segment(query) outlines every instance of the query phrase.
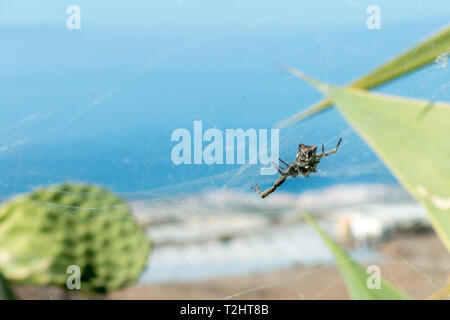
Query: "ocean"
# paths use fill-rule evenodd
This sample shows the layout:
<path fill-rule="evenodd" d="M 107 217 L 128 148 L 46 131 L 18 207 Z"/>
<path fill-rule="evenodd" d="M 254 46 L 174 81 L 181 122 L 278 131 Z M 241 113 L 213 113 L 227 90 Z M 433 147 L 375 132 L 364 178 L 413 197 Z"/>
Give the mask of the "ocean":
<path fill-rule="evenodd" d="M 121 194 L 145 194 L 152 199 L 175 193 L 191 193 L 217 188 L 247 191 L 250 184 L 257 182 L 264 186 L 273 183 L 275 176 L 259 176 L 259 165 L 174 165 L 170 156 L 175 143 L 169 139 L 174 129 L 185 128 L 192 131 L 194 120 L 202 120 L 204 128 L 227 129 L 270 129 L 277 122 L 321 99 L 321 94 L 303 82 L 290 76 L 279 68 L 280 64 L 292 65 L 325 82 L 342 85 L 373 69 L 443 27 L 448 21 L 448 8 L 443 0 L 427 7 L 408 3 L 380 4 L 385 14 L 381 30 L 368 30 L 365 26 L 365 2 L 353 3 L 327 1 L 323 8 L 314 2 L 261 5 L 257 2 L 239 7 L 233 2 L 213 6 L 205 2 L 194 4 L 176 2 L 166 6 L 164 1 L 130 7 L 120 4 L 108 6 L 102 16 L 101 5 L 80 1 L 84 21 L 80 30 L 66 30 L 64 5 L 51 1 L 35 12 L 31 9 L 22 13 L 17 5 L 3 8 L 5 16 L 17 18 L 5 19 L 0 25 L 2 48 L 0 55 L 0 193 L 3 197 L 32 190 L 38 186 L 68 181 L 80 181 L 101 184 Z M 318 173 L 307 179 L 288 180 L 283 191 L 294 192 L 321 188 L 341 183 L 395 183 L 395 179 L 372 151 L 351 128 L 334 108 L 280 132 L 280 157 L 292 162 L 298 143 L 325 145 L 332 149 L 340 136 L 344 139 L 339 153 L 322 161 Z M 450 100 L 448 86 L 449 68 L 435 64 L 378 89 L 382 92 L 433 100 Z"/>

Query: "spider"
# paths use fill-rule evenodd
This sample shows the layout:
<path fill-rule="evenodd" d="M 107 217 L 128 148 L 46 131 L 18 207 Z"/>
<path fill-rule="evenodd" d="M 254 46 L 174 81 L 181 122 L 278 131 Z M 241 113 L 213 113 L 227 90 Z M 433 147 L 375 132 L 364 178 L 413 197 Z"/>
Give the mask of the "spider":
<path fill-rule="evenodd" d="M 255 188 L 249 187 L 263 198 L 264 198 L 273 192 L 285 182 L 290 175 L 294 178 L 300 175 L 307 177 L 313 172 L 317 172 L 316 167 L 322 158 L 329 155 L 337 152 L 342 139 L 340 138 L 335 148 L 327 152 L 324 151 L 324 146 L 322 143 L 322 153 L 316 155 L 317 146 L 309 146 L 302 144 L 298 144 L 298 152 L 294 161 L 290 164 L 287 163 L 280 158 L 278 159 L 287 167 L 285 168 L 281 167 L 274 163 L 278 171 L 281 175 L 275 182 L 273 186 L 267 189 L 263 193 L 259 188 L 259 187 L 255 182 Z"/>

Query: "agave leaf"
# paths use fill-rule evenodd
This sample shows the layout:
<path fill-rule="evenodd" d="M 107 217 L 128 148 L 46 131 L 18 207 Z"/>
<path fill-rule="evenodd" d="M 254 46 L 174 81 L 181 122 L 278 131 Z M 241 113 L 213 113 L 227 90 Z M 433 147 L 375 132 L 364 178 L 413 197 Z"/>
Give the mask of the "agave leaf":
<path fill-rule="evenodd" d="M 450 298 L 450 283 L 443 288 L 431 296 L 426 299 L 428 300 L 441 300 L 445 299 Z"/>
<path fill-rule="evenodd" d="M 14 300 L 15 298 L 9 286 L 8 285 L 6 280 L 0 272 L 0 300 Z"/>
<path fill-rule="evenodd" d="M 450 249 L 450 104 L 439 102 L 434 102 L 376 94 L 358 89 L 348 88 L 340 88 L 324 84 L 310 78 L 300 71 L 290 68 L 291 73 L 306 80 L 323 92 L 335 103 L 340 111 L 347 120 L 373 149 L 405 188 L 420 201 L 427 211 L 432 225 L 449 251 Z"/>
<path fill-rule="evenodd" d="M 320 235 L 334 256 L 340 270 L 343 276 L 352 299 L 365 300 L 381 300 L 396 299 L 398 300 L 409 299 L 408 295 L 407 295 L 394 287 L 389 282 L 381 280 L 380 288 L 369 289 L 367 282 L 370 275 L 366 271 L 363 267 L 350 258 L 346 252 L 338 245 L 322 230 L 311 216 L 305 212 L 303 212 L 304 218 Z"/>
<path fill-rule="evenodd" d="M 440 32 L 394 59 L 383 65 L 375 70 L 351 83 L 349 86 L 353 88 L 368 89 L 373 88 L 397 78 L 413 71 L 425 65 L 434 61 L 439 57 L 443 55 L 448 55 L 450 51 L 450 25 Z M 324 99 L 303 111 L 277 123 L 276 126 L 283 128 L 293 124 L 317 113 L 331 106 L 332 102 L 328 99 Z"/>

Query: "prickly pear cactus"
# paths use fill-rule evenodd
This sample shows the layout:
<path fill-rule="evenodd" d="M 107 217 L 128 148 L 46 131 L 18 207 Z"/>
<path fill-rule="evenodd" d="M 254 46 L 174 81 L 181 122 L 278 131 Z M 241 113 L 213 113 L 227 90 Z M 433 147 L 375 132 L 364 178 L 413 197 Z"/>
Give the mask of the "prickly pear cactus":
<path fill-rule="evenodd" d="M 81 273 L 81 290 L 90 290 L 104 292 L 111 291 L 134 281 L 145 266 L 149 254 L 150 244 L 143 230 L 136 224 L 126 203 L 107 190 L 91 185 L 80 185 L 66 184 L 37 190 L 30 194 L 19 197 L 3 205 L 0 209 L 0 270 L 10 281 L 43 285 L 57 285 L 66 287 L 68 278 L 75 275 L 74 271 L 78 266 Z"/>

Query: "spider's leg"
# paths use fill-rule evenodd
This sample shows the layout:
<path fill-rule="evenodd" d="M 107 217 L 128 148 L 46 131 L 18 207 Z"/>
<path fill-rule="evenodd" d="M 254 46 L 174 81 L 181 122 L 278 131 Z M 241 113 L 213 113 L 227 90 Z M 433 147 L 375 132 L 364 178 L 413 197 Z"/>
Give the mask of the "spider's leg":
<path fill-rule="evenodd" d="M 335 148 L 325 153 L 324 152 L 322 156 L 327 156 L 329 155 L 337 152 L 339 147 L 342 140 L 342 138 L 340 138 Z"/>
<path fill-rule="evenodd" d="M 255 183 L 255 187 L 250 187 L 250 189 L 254 191 L 260 195 L 261 195 L 262 198 L 264 198 L 263 193 L 263 191 L 262 193 L 258 185 L 256 184 L 258 183 Z"/>
<path fill-rule="evenodd" d="M 259 186 L 255 183 L 255 188 L 251 186 L 250 189 L 251 189 L 256 192 L 259 193 L 261 193 Z"/>
<path fill-rule="evenodd" d="M 286 174 L 285 173 L 286 168 L 281 167 L 275 163 L 273 161 L 272 163 L 280 174 L 282 175 Z"/>
<path fill-rule="evenodd" d="M 321 153 L 316 156 L 320 159 L 325 156 L 324 144 L 322 144 L 322 153 Z"/>
<path fill-rule="evenodd" d="M 255 184 L 255 188 L 251 187 L 250 188 L 257 193 L 263 198 L 267 197 L 270 194 L 275 191 L 278 187 L 282 185 L 288 177 L 287 175 L 281 175 L 276 181 L 273 186 L 267 189 L 263 192 L 261 192 L 261 191 L 256 183 Z"/>
<path fill-rule="evenodd" d="M 290 176 L 297 170 L 298 166 L 294 161 L 293 163 L 289 165 L 285 172 L 286 172 L 287 175 Z"/>
<path fill-rule="evenodd" d="M 250 187 L 250 189 L 251 189 L 257 193 L 263 198 L 267 196 L 269 194 L 266 194 L 267 190 L 271 189 L 270 188 L 263 192 L 262 193 L 258 185 L 256 184 L 258 183 L 255 183 L 255 187 Z"/>
<path fill-rule="evenodd" d="M 271 163 L 278 169 L 282 169 L 283 171 L 287 168 L 285 168 L 274 162 Z"/>
<path fill-rule="evenodd" d="M 337 149 L 338 149 L 342 140 L 342 137 L 341 137 L 338 142 L 336 148 Z"/>
<path fill-rule="evenodd" d="M 279 162 L 280 160 L 284 165 L 289 166 L 289 164 L 281 159 L 282 158 L 279 158 Z"/>

